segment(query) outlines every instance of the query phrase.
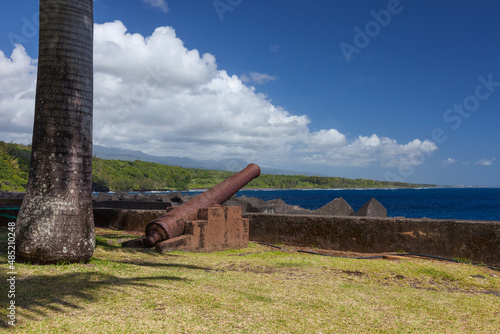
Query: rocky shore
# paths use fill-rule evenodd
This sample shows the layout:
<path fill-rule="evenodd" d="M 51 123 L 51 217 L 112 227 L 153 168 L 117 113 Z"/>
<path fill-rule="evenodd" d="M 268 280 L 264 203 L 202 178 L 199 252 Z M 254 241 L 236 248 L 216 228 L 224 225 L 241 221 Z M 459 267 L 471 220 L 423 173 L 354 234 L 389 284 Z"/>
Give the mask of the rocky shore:
<path fill-rule="evenodd" d="M 243 213 L 291 214 L 308 215 L 349 216 L 378 217 L 387 217 L 387 211 L 374 197 L 361 208 L 356 213 L 349 204 L 342 198 L 337 198 L 320 208 L 315 210 L 305 209 L 295 205 L 290 205 L 279 199 L 264 201 L 258 198 L 243 196 L 238 197 L 234 196 L 222 204 L 225 206 L 240 206 Z M 142 193 L 132 194 L 125 192 L 118 192 L 113 194 L 101 193 L 94 197 L 94 207 L 109 208 L 138 209 L 159 209 L 171 206 L 178 206 L 192 198 L 194 196 L 187 194 L 183 194 L 179 192 L 152 194 L 147 194 Z"/>
<path fill-rule="evenodd" d="M 238 197 L 234 196 L 222 204 L 225 206 L 240 206 L 243 213 L 289 214 L 306 215 L 349 216 L 376 217 L 387 217 L 387 210 L 374 198 L 367 202 L 356 213 L 352 208 L 342 197 L 333 200 L 322 207 L 315 210 L 306 209 L 296 205 L 290 205 L 279 199 L 264 201 L 258 198 L 243 196 Z M 143 210 L 160 210 L 181 205 L 193 197 L 193 195 L 185 194 L 180 192 L 158 193 L 145 194 L 141 193 L 118 192 L 112 193 L 101 192 L 93 196 L 94 208 L 134 209 Z M 16 199 L 20 200 L 24 197 L 24 193 L 0 192 L 0 199 Z"/>
<path fill-rule="evenodd" d="M 315 215 L 338 216 L 352 216 L 375 217 L 387 217 L 387 210 L 374 198 L 365 203 L 356 213 L 352 208 L 342 197 L 333 200 L 322 207 L 314 210 L 305 209 L 295 205 L 290 205 L 279 199 L 275 199 L 267 201 L 252 197 L 240 196 L 242 197 L 233 197 L 224 203 L 223 205 L 232 206 L 242 206 L 242 213 L 256 213 L 279 214 Z"/>

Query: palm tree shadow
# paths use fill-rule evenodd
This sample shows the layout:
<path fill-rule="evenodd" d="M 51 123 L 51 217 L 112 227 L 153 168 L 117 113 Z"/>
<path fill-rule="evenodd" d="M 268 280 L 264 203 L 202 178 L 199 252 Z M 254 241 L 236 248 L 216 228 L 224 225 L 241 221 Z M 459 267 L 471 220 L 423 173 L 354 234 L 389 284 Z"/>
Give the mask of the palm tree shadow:
<path fill-rule="evenodd" d="M 175 268 L 194 269 L 207 271 L 208 270 L 212 270 L 212 268 L 207 267 L 203 267 L 192 265 L 173 263 L 155 262 L 135 261 L 131 260 L 121 261 L 116 261 L 112 260 L 112 262 L 118 263 L 129 264 L 138 266 L 149 267 L 156 267 Z"/>
<path fill-rule="evenodd" d="M 30 276 L 17 275 L 15 287 L 15 299 L 16 315 L 22 314 L 22 319 L 29 320 L 35 320 L 45 317 L 54 312 L 64 313 L 71 309 L 84 309 L 79 305 L 91 302 L 99 302 L 101 292 L 112 293 L 128 287 L 153 287 L 152 283 L 159 281 L 190 281 L 185 278 L 169 275 L 126 278 L 96 271 L 91 272 L 77 272 L 52 275 L 37 274 Z M 109 234 L 96 239 L 97 246 L 109 251 L 118 251 L 128 253 L 140 253 L 158 261 L 157 253 L 149 249 L 122 248 L 120 244 L 121 239 L 129 237 Z M 208 268 L 185 264 L 166 262 L 145 261 L 141 259 L 133 260 L 111 260 L 107 259 L 104 261 L 153 268 L 179 268 L 199 270 L 210 270 Z M 10 328 L 6 314 L 2 303 L 2 312 L 0 312 L 0 328 Z M 0 296 L 7 296 L 6 284 L 0 284 Z M 50 272 L 59 266 L 53 265 L 42 266 Z M 0 264 L 7 264 L 7 259 L 3 253 L 0 259 Z M 1 281 L 6 282 L 7 277 L 4 271 L 0 276 Z M 0 245 L 6 245 L 4 238 L 1 234 Z M 179 255 L 168 254 L 167 256 L 171 259 Z M 20 324 L 18 316 L 15 323 Z M 99 256 L 92 259 L 99 261 Z M 167 257 L 163 253 L 162 258 Z M 91 260 L 89 265 L 93 265 Z"/>
<path fill-rule="evenodd" d="M 145 252 L 149 252 L 153 250 L 152 248 L 125 248 L 121 246 L 121 242 L 130 240 L 135 238 L 133 236 L 127 235 L 105 234 L 96 235 L 95 243 L 96 241 L 96 247 L 101 247 L 108 251 L 119 251 L 131 253 Z M 140 236 L 135 236 L 136 238 Z"/>
<path fill-rule="evenodd" d="M 46 317 L 51 312 L 65 313 L 68 309 L 83 309 L 79 304 L 99 301 L 99 292 L 104 289 L 112 292 L 128 287 L 152 287 L 151 282 L 160 280 L 163 281 L 187 281 L 187 279 L 174 276 L 157 276 L 125 278 L 98 272 L 86 272 L 82 273 L 68 273 L 56 276 L 50 275 L 40 275 L 24 277 L 18 277 L 16 284 L 16 296 L 15 300 L 16 312 L 18 314 L 22 312 L 23 317 L 28 320 L 35 320 L 40 317 Z M 0 320 L 0 328 L 12 327 L 7 324 L 8 319 L 5 315 Z"/>

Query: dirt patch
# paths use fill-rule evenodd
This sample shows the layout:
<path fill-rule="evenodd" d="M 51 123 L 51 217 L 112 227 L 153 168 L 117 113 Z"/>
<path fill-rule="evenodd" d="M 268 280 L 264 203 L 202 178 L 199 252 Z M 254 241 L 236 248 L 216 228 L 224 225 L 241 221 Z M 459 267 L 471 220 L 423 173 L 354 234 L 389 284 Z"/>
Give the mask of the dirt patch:
<path fill-rule="evenodd" d="M 217 268 L 206 269 L 208 271 L 221 272 L 226 272 L 230 271 L 247 273 L 249 272 L 261 274 L 271 274 L 275 273 L 279 270 L 273 267 L 253 266 L 249 263 L 243 262 L 241 263 L 231 263 L 221 264 L 221 266 Z"/>
<path fill-rule="evenodd" d="M 306 247 L 282 245 L 277 246 L 263 243 L 258 243 L 260 244 L 282 252 L 292 253 L 296 253 L 298 252 L 307 254 L 328 256 L 345 258 L 362 259 L 370 260 L 371 259 L 383 259 L 393 261 L 405 261 L 419 259 L 424 259 L 429 261 L 442 262 L 446 262 L 455 261 L 451 259 L 433 257 L 431 254 L 428 258 L 424 255 L 420 256 L 410 254 L 389 252 L 373 253 L 365 253 L 345 251 L 322 249 L 314 247 Z M 490 269 L 485 266 L 484 267 L 490 274 L 490 276 L 495 277 L 500 276 L 500 272 L 497 270 Z"/>
<path fill-rule="evenodd" d="M 277 250 L 288 253 L 297 253 L 297 252 L 328 256 L 338 257 L 353 258 L 367 258 L 365 259 L 374 258 L 385 258 L 389 260 L 404 260 L 408 258 L 403 254 L 387 252 L 381 253 L 365 253 L 345 251 L 322 249 L 314 247 L 289 246 L 287 245 L 271 245 L 263 243 L 259 243 L 272 249 Z"/>
<path fill-rule="evenodd" d="M 138 236 L 144 236 L 144 232 L 142 231 L 128 231 L 113 229 L 96 227 L 95 230 L 95 234 L 97 235 L 109 237 L 108 236 L 114 237 L 119 236 L 131 236 L 129 235 Z"/>
<path fill-rule="evenodd" d="M 351 276 L 364 276 L 365 274 L 361 272 L 357 271 L 343 271 L 341 272 Z"/>

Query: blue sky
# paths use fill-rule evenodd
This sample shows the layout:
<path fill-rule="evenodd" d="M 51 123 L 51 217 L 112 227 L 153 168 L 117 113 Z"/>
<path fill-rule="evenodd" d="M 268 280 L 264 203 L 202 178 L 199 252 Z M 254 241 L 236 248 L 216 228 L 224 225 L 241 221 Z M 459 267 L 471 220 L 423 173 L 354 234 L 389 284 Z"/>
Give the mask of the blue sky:
<path fill-rule="evenodd" d="M 94 144 L 140 150 L 148 154 L 181 156 L 215 160 L 239 158 L 265 166 L 312 172 L 324 175 L 451 185 L 479 185 L 500 186 L 499 160 L 500 88 L 500 0 L 468 1 L 393 0 L 387 1 L 225 0 L 215 1 L 165 0 L 95 0 L 94 66 L 95 70 L 94 127 Z M 30 143 L 34 104 L 34 81 L 36 76 L 38 0 L 3 1 L 0 8 L 0 140 Z M 228 162 L 228 169 L 239 168 Z"/>

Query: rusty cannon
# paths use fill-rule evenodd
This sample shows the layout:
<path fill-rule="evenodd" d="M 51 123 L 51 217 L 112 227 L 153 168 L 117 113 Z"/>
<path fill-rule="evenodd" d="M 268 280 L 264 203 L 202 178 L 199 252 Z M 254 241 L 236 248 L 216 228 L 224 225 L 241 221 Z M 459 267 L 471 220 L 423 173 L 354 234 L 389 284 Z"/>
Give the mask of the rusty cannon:
<path fill-rule="evenodd" d="M 177 207 L 156 219 L 151 221 L 146 227 L 145 232 L 146 237 L 143 240 L 144 245 L 148 247 L 153 247 L 159 242 L 181 236 L 184 232 L 186 222 L 201 209 L 216 205 L 220 205 L 227 200 L 248 183 L 260 175 L 260 169 L 258 165 L 251 163 L 245 169 L 233 175 L 219 184 L 200 194 L 178 207 Z"/>

